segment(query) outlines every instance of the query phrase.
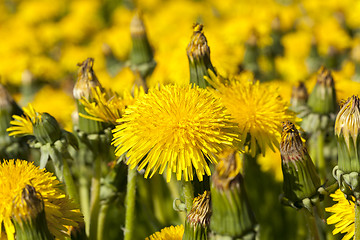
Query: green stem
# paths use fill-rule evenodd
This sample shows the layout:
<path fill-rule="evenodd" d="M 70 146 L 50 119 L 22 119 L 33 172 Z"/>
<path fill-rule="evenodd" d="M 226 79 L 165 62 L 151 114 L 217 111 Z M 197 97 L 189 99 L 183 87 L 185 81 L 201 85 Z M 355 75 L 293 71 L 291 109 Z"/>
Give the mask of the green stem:
<path fill-rule="evenodd" d="M 194 188 L 192 184 L 192 182 L 188 181 L 182 180 L 182 185 L 184 197 L 186 208 L 187 209 L 187 213 L 189 213 L 192 208 L 194 195 Z"/>
<path fill-rule="evenodd" d="M 360 238 L 360 207 L 358 203 L 356 201 L 355 206 L 355 229 L 354 240 L 359 240 Z"/>
<path fill-rule="evenodd" d="M 324 155 L 324 133 L 323 131 L 319 131 L 317 142 L 317 155 L 318 165 L 320 177 L 322 182 L 325 182 L 326 180 L 326 163 Z"/>
<path fill-rule="evenodd" d="M 101 160 L 100 156 L 95 157 L 94 171 L 94 175 L 92 179 L 91 193 L 90 212 L 90 224 L 89 239 L 92 240 L 92 239 L 96 239 L 97 235 L 98 223 L 98 218 L 100 206 L 100 188 L 101 168 Z"/>
<path fill-rule="evenodd" d="M 79 204 L 79 198 L 78 194 L 73 178 L 68 164 L 66 159 L 63 158 L 63 173 L 64 179 L 66 186 L 67 193 L 69 194 L 70 198 L 74 200 L 75 203 Z"/>
<path fill-rule="evenodd" d="M 107 203 L 102 205 L 101 204 L 99 215 L 98 225 L 97 240 L 101 240 L 103 239 L 103 235 L 105 224 L 106 217 L 109 206 L 109 204 Z"/>
<path fill-rule="evenodd" d="M 90 216 L 90 208 L 89 191 L 89 187 L 88 180 L 86 176 L 86 169 L 85 162 L 84 164 L 80 164 L 79 169 L 80 176 L 79 177 L 79 188 L 80 200 L 81 212 L 83 213 L 86 230 L 87 235 L 89 235 L 89 231 L 90 223 L 89 224 Z"/>
<path fill-rule="evenodd" d="M 136 188 L 136 181 L 137 173 L 136 169 L 130 169 L 130 167 L 128 168 L 127 189 L 125 201 L 125 206 L 126 210 L 125 217 L 125 225 L 124 236 L 124 240 L 132 240 L 133 238 L 134 223 L 135 213 L 135 208 Z"/>
<path fill-rule="evenodd" d="M 310 235 L 310 239 L 313 240 L 320 240 L 318 228 L 316 222 L 315 216 L 310 213 L 306 208 L 303 208 L 302 210 L 305 216 L 305 218 L 307 222 L 308 227 Z"/>

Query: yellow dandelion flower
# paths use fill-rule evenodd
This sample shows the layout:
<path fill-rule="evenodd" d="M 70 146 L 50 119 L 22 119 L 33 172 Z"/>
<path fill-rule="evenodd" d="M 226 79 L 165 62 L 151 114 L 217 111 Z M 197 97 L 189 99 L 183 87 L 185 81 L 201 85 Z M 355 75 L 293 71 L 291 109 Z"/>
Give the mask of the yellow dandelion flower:
<path fill-rule="evenodd" d="M 233 145 L 234 140 L 238 140 L 237 129 L 219 100 L 215 99 L 207 90 L 189 86 L 185 87 L 173 86 L 168 85 L 159 89 L 153 89 L 126 109 L 122 119 L 118 120 L 118 124 L 114 130 L 114 136 L 113 143 L 116 147 L 116 156 L 126 153 L 128 158 L 127 163 L 132 169 L 138 164 L 138 170 L 146 168 L 145 173 L 146 179 L 151 171 L 150 178 L 157 170 L 161 175 L 166 169 L 167 181 L 170 181 L 172 172 L 176 173 L 177 179 L 181 180 L 183 172 L 185 181 L 193 180 L 193 169 L 194 167 L 198 178 L 201 182 L 204 174 L 211 175 L 207 160 L 213 163 L 217 162 L 216 155 L 222 151 L 225 147 Z"/>
<path fill-rule="evenodd" d="M 330 207 L 325 210 L 334 214 L 330 216 L 327 220 L 327 224 L 335 224 L 335 228 L 332 233 L 334 235 L 339 233 L 346 234 L 341 240 L 349 240 L 353 238 L 355 231 L 355 226 L 354 222 L 355 218 L 355 206 L 353 197 L 349 202 L 346 198 L 339 188 L 336 192 L 330 195 L 333 199 L 333 200 L 339 202 Z"/>
<path fill-rule="evenodd" d="M 263 86 L 258 81 L 254 82 L 246 80 L 242 78 L 236 78 L 229 81 L 225 81 L 219 77 L 212 75 L 211 84 L 217 89 L 211 90 L 215 96 L 220 98 L 222 102 L 234 119 L 234 120 L 238 125 L 242 134 L 241 141 L 244 143 L 248 136 L 250 139 L 247 145 L 249 146 L 248 152 L 253 156 L 257 153 L 262 152 L 264 155 L 267 145 L 274 151 L 274 144 L 278 149 L 282 126 L 282 122 L 287 120 L 294 121 L 296 117 L 294 112 L 288 110 L 288 103 L 282 100 L 276 89 L 271 86 Z"/>
<path fill-rule="evenodd" d="M 84 105 L 85 109 L 89 115 L 87 115 L 80 113 L 80 116 L 86 118 L 93 120 L 98 121 L 108 122 L 116 125 L 116 121 L 122 116 L 124 111 L 127 106 L 134 103 L 135 99 L 145 94 L 144 89 L 140 87 L 134 89 L 134 98 L 129 92 L 125 92 L 123 97 L 121 97 L 117 94 L 111 91 L 107 92 L 103 92 L 100 88 L 101 87 L 97 87 L 92 89 L 92 97 L 91 101 L 86 98 L 83 98 L 79 101 Z"/>
<path fill-rule="evenodd" d="M 4 228 L 0 227 L 0 236 L 3 236 L 2 229 L 4 229 L 7 236 L 8 240 L 14 240 L 15 229 L 12 221 L 12 217 L 14 214 L 14 210 L 18 213 L 20 212 L 24 215 L 26 215 L 27 208 L 17 209 L 18 207 L 23 205 L 21 201 L 21 194 L 26 185 L 31 185 L 41 196 L 43 201 L 48 228 L 55 237 L 61 239 L 65 239 L 65 237 L 69 237 L 67 233 L 67 226 L 76 226 L 82 221 L 82 216 L 75 204 L 68 198 L 60 188 L 60 183 L 53 174 L 45 170 L 35 166 L 31 163 L 23 160 L 5 160 L 0 166 L 0 224 Z"/>
<path fill-rule="evenodd" d="M 158 232 L 155 233 L 150 236 L 150 237 L 144 239 L 147 240 L 182 240 L 184 232 L 184 228 L 183 225 L 178 225 L 180 226 L 173 226 L 167 227 Z"/>
<path fill-rule="evenodd" d="M 10 131 L 9 136 L 17 136 L 32 135 L 33 133 L 33 123 L 34 125 L 36 120 L 41 118 L 41 113 L 37 113 L 30 103 L 28 106 L 23 108 L 24 114 L 23 116 L 14 115 L 13 118 L 16 119 L 10 122 L 12 126 L 7 129 L 8 133 Z"/>

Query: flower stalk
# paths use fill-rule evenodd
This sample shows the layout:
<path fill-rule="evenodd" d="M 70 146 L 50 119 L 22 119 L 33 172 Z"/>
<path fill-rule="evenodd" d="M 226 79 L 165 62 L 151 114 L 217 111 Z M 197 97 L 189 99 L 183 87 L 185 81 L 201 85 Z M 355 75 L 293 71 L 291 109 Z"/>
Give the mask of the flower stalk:
<path fill-rule="evenodd" d="M 124 240 L 132 240 L 133 238 L 134 229 L 135 211 L 135 207 L 136 187 L 137 171 L 135 168 L 131 170 L 131 167 L 128 167 L 127 188 L 126 192 L 125 205 L 126 210 L 125 215 L 125 223 L 124 236 Z"/>

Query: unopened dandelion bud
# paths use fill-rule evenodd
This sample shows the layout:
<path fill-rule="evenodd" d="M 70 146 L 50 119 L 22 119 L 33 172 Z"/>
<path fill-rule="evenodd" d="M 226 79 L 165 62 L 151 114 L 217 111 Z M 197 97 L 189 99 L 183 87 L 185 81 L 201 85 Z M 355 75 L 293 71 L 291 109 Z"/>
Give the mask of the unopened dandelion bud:
<path fill-rule="evenodd" d="M 291 201 L 297 207 L 302 207 L 302 201 L 307 198 L 312 198 L 317 195 L 317 191 L 321 185 L 320 183 L 320 179 L 316 171 L 315 166 L 311 159 L 305 146 L 294 124 L 290 122 L 283 123 L 283 127 L 280 145 L 280 150 L 282 162 L 283 177 L 284 179 L 283 185 L 284 197 Z"/>
<path fill-rule="evenodd" d="M 33 126 L 34 135 L 38 141 L 42 144 L 46 144 L 48 143 L 52 144 L 56 141 L 60 139 L 62 135 L 62 132 L 60 127 L 58 123 L 54 117 L 47 113 L 39 113 L 39 116 L 37 117 L 35 122 Z"/>
<path fill-rule="evenodd" d="M 204 77 L 210 77 L 209 70 L 215 73 L 216 72 L 211 62 L 210 57 L 210 49 L 208 45 L 207 40 L 203 32 L 203 24 L 195 24 L 193 27 L 193 34 L 191 40 L 186 49 L 189 63 L 190 75 L 190 83 L 194 85 L 198 85 L 199 87 L 204 88 L 211 86 Z"/>
<path fill-rule="evenodd" d="M 145 78 L 151 74 L 156 66 L 156 62 L 154 61 L 153 52 L 147 37 L 146 30 L 141 14 L 142 13 L 136 12 L 130 24 L 130 30 L 132 41 L 132 49 L 130 55 L 131 68 L 135 72 L 139 72 L 142 77 Z"/>
<path fill-rule="evenodd" d="M 88 99 L 91 98 L 91 93 L 92 93 L 91 89 L 97 87 L 97 86 L 101 87 L 101 85 L 93 69 L 94 62 L 94 58 L 89 58 L 85 60 L 85 61 L 77 65 L 80 67 L 78 71 L 78 76 L 77 81 L 74 87 L 73 92 L 74 98 L 78 100 L 84 97 Z"/>
<path fill-rule="evenodd" d="M 185 229 L 184 234 L 182 240 L 204 240 L 208 239 L 209 226 L 211 213 L 210 202 L 210 194 L 207 190 L 203 194 L 197 197 L 193 201 L 193 205 L 191 210 L 186 218 L 185 225 Z"/>
<path fill-rule="evenodd" d="M 295 111 L 295 112 L 299 112 L 302 107 L 306 105 L 308 98 L 308 93 L 305 84 L 302 82 L 300 82 L 297 86 L 293 86 L 292 91 L 290 103 L 291 103 L 291 109 Z"/>
<path fill-rule="evenodd" d="M 256 233 L 255 229 L 257 224 L 254 214 L 250 206 L 245 189 L 243 178 L 240 172 L 241 166 L 240 158 L 236 158 L 237 151 L 233 150 L 227 150 L 222 153 L 221 159 L 216 168 L 215 172 L 212 177 L 211 190 L 212 212 L 210 226 L 214 235 L 217 235 L 212 239 L 223 239 L 219 236 L 225 236 L 232 237 L 231 239 L 243 237 L 250 235 L 255 235 Z"/>
<path fill-rule="evenodd" d="M 46 216 L 44 209 L 44 203 L 40 194 L 36 192 L 35 188 L 30 185 L 26 185 L 21 194 L 18 204 L 13 206 L 13 216 L 12 218 L 14 223 L 16 236 L 16 240 L 47 240 L 54 239 L 47 226 Z"/>
<path fill-rule="evenodd" d="M 77 99 L 78 110 L 79 114 L 88 115 L 83 105 L 79 100 L 83 98 L 90 100 L 92 99 L 92 89 L 98 87 L 102 88 L 100 83 L 97 78 L 93 69 L 94 62 L 94 58 L 87 58 L 83 63 L 79 64 L 78 76 L 77 81 L 74 87 L 73 92 L 74 98 Z M 79 119 L 78 125 L 80 130 L 86 133 L 97 133 L 103 129 L 102 123 L 97 121 L 87 119 L 79 115 Z"/>
<path fill-rule="evenodd" d="M 312 110 L 312 111 L 316 113 L 323 114 L 335 113 L 337 109 L 336 96 L 334 80 L 332 76 L 331 71 L 325 68 L 326 67 L 321 67 L 318 73 L 316 85 L 310 95 L 308 101 L 308 105 Z"/>
<path fill-rule="evenodd" d="M 335 129 L 335 134 L 337 139 L 338 153 L 338 166 L 341 171 L 345 173 L 360 172 L 360 139 L 359 135 L 360 127 L 360 100 L 357 96 L 353 96 L 348 98 L 341 108 L 336 118 Z"/>

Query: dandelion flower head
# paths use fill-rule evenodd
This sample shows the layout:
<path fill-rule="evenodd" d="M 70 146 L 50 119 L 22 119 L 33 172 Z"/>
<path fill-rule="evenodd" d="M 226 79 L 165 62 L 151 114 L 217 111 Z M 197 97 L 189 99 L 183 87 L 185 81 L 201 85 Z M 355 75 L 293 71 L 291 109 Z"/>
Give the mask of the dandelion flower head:
<path fill-rule="evenodd" d="M 230 80 L 220 77 L 216 77 L 212 73 L 210 82 L 216 89 L 212 90 L 213 94 L 220 99 L 238 125 L 242 134 L 241 141 L 249 147 L 245 150 L 253 156 L 260 152 L 265 153 L 266 147 L 270 147 L 274 152 L 274 145 L 278 148 L 282 127 L 282 122 L 287 120 L 294 121 L 296 118 L 294 113 L 288 109 L 288 103 L 281 98 L 276 89 L 271 86 L 264 86 L 259 83 L 248 79 L 248 75 Z"/>
<path fill-rule="evenodd" d="M 182 240 L 184 231 L 184 229 L 183 225 L 178 225 L 180 226 L 173 226 L 167 227 L 158 232 L 157 232 L 153 234 L 149 237 L 144 240 Z"/>
<path fill-rule="evenodd" d="M 41 196 L 44 203 L 44 208 L 49 231 L 58 239 L 64 239 L 65 237 L 69 237 L 67 233 L 67 226 L 76 226 L 83 221 L 81 213 L 74 203 L 68 198 L 60 188 L 60 183 L 53 174 L 45 170 L 35 166 L 31 163 L 23 160 L 5 160 L 0 165 L 0 226 L 0 236 L 2 236 L 2 229 L 4 229 L 8 240 L 14 240 L 15 229 L 12 220 L 12 215 L 21 213 L 21 215 L 26 216 L 28 210 L 21 200 L 21 194 L 23 190 L 27 185 L 31 185 Z"/>
<path fill-rule="evenodd" d="M 125 91 L 123 97 L 120 96 L 114 92 L 110 91 L 104 92 L 100 87 L 92 88 L 92 94 L 93 98 L 89 101 L 87 98 L 83 98 L 79 101 L 85 106 L 85 109 L 89 115 L 81 114 L 80 115 L 85 118 L 91 119 L 97 121 L 108 122 L 116 125 L 116 120 L 122 117 L 124 111 L 127 106 L 134 103 L 135 99 L 145 94 L 143 87 L 136 87 L 134 90 L 134 97 L 128 92 Z"/>
<path fill-rule="evenodd" d="M 23 107 L 24 115 L 22 116 L 15 115 L 13 116 L 14 120 L 10 122 L 12 126 L 7 129 L 8 133 L 10 131 L 9 136 L 17 136 L 32 135 L 33 133 L 33 126 L 35 122 L 41 119 L 41 113 L 36 112 L 34 108 L 33 108 L 31 104 L 29 104 L 28 107 Z"/>
<path fill-rule="evenodd" d="M 334 201 L 339 202 L 326 209 L 327 212 L 334 213 L 327 220 L 327 224 L 335 224 L 335 228 L 332 233 L 334 235 L 340 233 L 345 234 L 342 240 L 350 240 L 354 236 L 355 230 L 355 223 L 354 225 L 355 217 L 355 209 L 354 198 L 347 200 L 344 195 L 340 189 L 339 189 L 334 193 L 329 196 L 332 197 Z"/>
<path fill-rule="evenodd" d="M 126 153 L 128 158 L 127 163 L 132 169 L 138 164 L 138 170 L 145 169 L 145 179 L 151 173 L 150 178 L 157 170 L 161 175 L 166 169 L 167 181 L 170 181 L 172 172 L 176 173 L 177 180 L 181 180 L 183 174 L 185 181 L 193 180 L 193 167 L 195 170 L 198 178 L 201 182 L 204 174 L 211 175 L 210 169 L 207 162 L 216 163 L 217 159 L 216 155 L 226 147 L 231 147 L 238 138 L 236 124 L 231 122 L 231 118 L 219 101 L 212 96 L 208 91 L 197 87 L 191 88 L 191 86 L 183 87 L 168 85 L 159 89 L 153 89 L 126 109 L 123 117 L 119 120 L 114 132 L 113 144 L 116 148 L 116 156 Z"/>

